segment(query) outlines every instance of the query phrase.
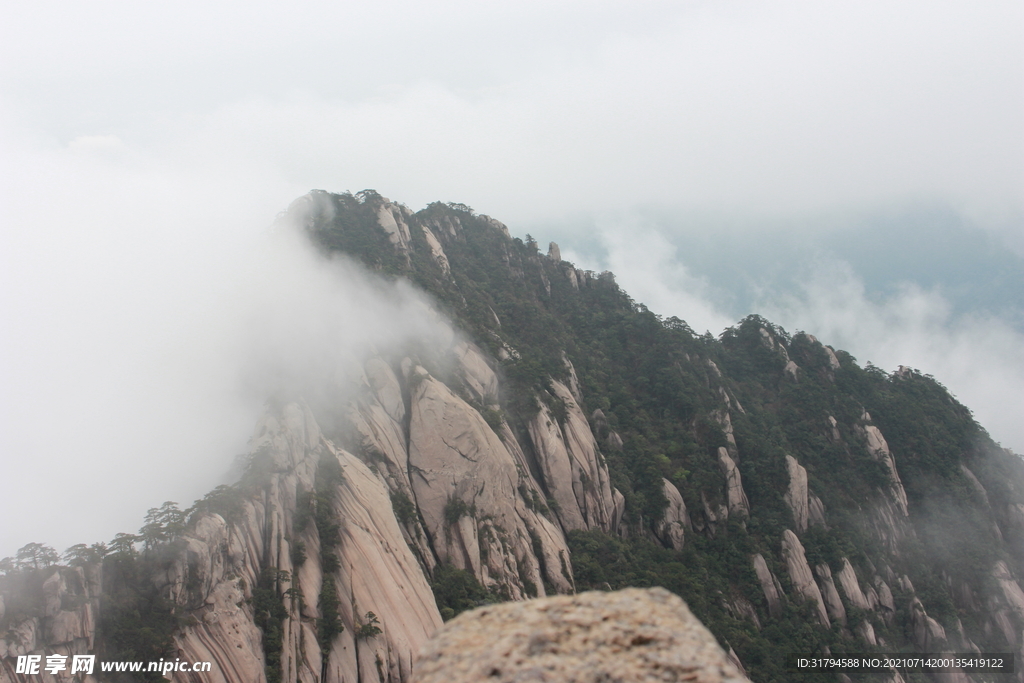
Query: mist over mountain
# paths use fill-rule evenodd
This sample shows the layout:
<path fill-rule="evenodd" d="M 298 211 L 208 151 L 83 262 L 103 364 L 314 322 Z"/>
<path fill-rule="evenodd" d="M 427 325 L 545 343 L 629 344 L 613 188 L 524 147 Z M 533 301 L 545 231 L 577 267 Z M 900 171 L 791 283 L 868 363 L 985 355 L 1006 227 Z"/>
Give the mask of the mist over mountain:
<path fill-rule="evenodd" d="M 18 681 L 13 662 L 28 653 L 97 653 L 101 659 L 166 658 L 214 662 L 213 680 L 414 680 L 414 655 L 445 620 L 480 604 L 586 590 L 661 585 L 683 597 L 736 665 L 756 681 L 820 680 L 820 676 L 785 669 L 785 652 L 1009 652 L 1020 658 L 1024 644 L 1024 458 L 999 446 L 937 379 L 905 366 L 890 374 L 804 332 L 791 333 L 762 316 L 750 315 L 717 336 L 698 333 L 679 317 L 660 317 L 620 288 L 613 273 L 577 269 L 557 248 L 513 237 L 505 225 L 462 204 L 434 203 L 417 212 L 367 189 L 357 194 L 313 191 L 294 201 L 275 223 L 271 250 L 256 262 L 230 329 L 244 333 L 228 347 L 241 351 L 229 369 L 246 380 L 248 395 L 265 397 L 236 482 L 215 487 L 190 506 L 154 502 L 137 533 L 120 533 L 104 543 L 83 539 L 61 556 L 46 544 L 28 543 L 2 562 L 0 680 Z M 959 670 L 940 678 L 964 683 L 979 680 Z"/>
<path fill-rule="evenodd" d="M 777 5 L 643 2 L 630 4 L 518 3 L 513 7 L 385 2 L 358 8 L 313 0 L 294 12 L 270 5 L 240 9 L 231 1 L 173 8 L 132 6 L 113 0 L 106 11 L 41 2 L 12 8 L 0 26 L 0 316 L 3 419 L 0 442 L 7 473 L 21 484 L 2 510 L 7 516 L 49 492 L 70 500 L 79 482 L 111 483 L 121 494 L 86 511 L 74 523 L 114 533 L 149 508 L 148 486 L 162 487 L 161 499 L 192 500 L 223 474 L 220 452 L 241 452 L 254 409 L 236 400 L 231 367 L 231 293 L 271 217 L 310 188 L 378 188 L 416 208 L 440 199 L 463 202 L 503 218 L 515 236 L 558 241 L 578 267 L 614 271 L 628 293 L 663 316 L 674 315 L 715 334 L 755 311 L 791 330 L 806 329 L 889 371 L 906 364 L 943 379 L 1002 444 L 1020 450 L 1021 367 L 1017 275 L 1024 231 L 1024 87 L 1020 3 L 1003 0 L 962 4 L 853 2 L 826 7 L 805 0 Z M 65 522 L 39 517 L 35 532 L 0 543 L 10 551 L 33 539 L 80 538 Z M 175 482 L 161 471 L 161 461 L 188 452 L 208 475 Z M 969 230 L 944 251 L 938 247 L 958 224 Z M 182 420 L 198 426 L 188 434 L 173 426 Z M 163 433 L 166 451 L 149 439 Z M 33 463 L 51 464 L 44 477 Z"/>
<path fill-rule="evenodd" d="M 698 2 L 340 3 L 61 3 L 43 0 L 6 6 L 0 32 L 0 520 L 2 666 L 19 652 L 170 653 L 174 647 L 221 662 L 237 680 L 407 678 L 411 651 L 449 614 L 479 602 L 592 587 L 660 583 L 683 595 L 756 680 L 790 680 L 770 655 L 781 648 L 928 647 L 1015 649 L 1020 641 L 1017 454 L 1024 449 L 1024 34 L 1021 2 Z M 408 461 L 457 467 L 457 480 L 513 483 L 492 499 L 472 487 L 428 493 Z M 457 442 L 483 469 L 443 455 Z M 350 567 L 383 567 L 380 582 Z M 75 550 L 54 565 L 50 548 Z"/>
<path fill-rule="evenodd" d="M 1024 295 L 1024 257 L 1003 238 L 972 224 L 964 215 L 945 207 L 910 206 L 871 213 L 828 213 L 782 222 L 647 209 L 608 215 L 594 222 L 543 223 L 533 229 L 560 241 L 568 258 L 592 268 L 613 270 L 624 286 L 658 313 L 679 315 L 700 330 L 720 331 L 750 312 L 759 312 L 791 329 L 812 331 L 830 339 L 862 360 L 890 370 L 905 364 L 937 376 L 976 412 L 998 441 L 1019 450 L 1024 437 L 1016 417 L 1024 408 Z"/>

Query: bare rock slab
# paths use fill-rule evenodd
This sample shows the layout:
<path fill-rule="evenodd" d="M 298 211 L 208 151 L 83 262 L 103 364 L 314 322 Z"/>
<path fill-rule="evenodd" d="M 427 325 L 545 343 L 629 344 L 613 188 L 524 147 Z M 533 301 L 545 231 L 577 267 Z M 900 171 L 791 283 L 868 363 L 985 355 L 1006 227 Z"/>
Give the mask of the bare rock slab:
<path fill-rule="evenodd" d="M 413 683 L 458 683 L 484 681 L 499 683 L 553 682 L 578 683 L 660 681 L 683 681 L 705 683 L 750 683 L 681 599 L 663 588 L 631 589 L 608 593 L 593 592 L 481 607 L 463 614 L 446 625 L 426 646 L 414 666 Z"/>

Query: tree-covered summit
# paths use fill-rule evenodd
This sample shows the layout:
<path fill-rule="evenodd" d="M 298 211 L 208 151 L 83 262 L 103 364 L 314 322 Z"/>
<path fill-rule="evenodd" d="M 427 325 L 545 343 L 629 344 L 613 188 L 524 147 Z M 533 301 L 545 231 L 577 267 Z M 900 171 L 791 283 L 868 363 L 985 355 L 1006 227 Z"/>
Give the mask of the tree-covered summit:
<path fill-rule="evenodd" d="M 992 567 L 1008 566 L 1015 577 L 1024 577 L 1024 465 L 1020 457 L 1000 448 L 936 379 L 905 367 L 891 374 L 824 345 L 807 332 L 791 333 L 754 314 L 717 337 L 698 335 L 680 318 L 662 318 L 622 290 L 611 273 L 586 272 L 539 249 L 536 239 L 512 237 L 502 224 L 463 205 L 435 203 L 415 213 L 368 190 L 357 195 L 315 194 L 301 211 L 312 240 L 327 252 L 340 251 L 391 277 L 405 277 L 422 287 L 470 338 L 499 360 L 505 388 L 500 407 L 519 431 L 538 408 L 536 396 L 558 414 L 550 380 L 567 380 L 571 361 L 585 409 L 627 509 L 618 537 L 592 531 L 570 533 L 577 588 L 662 584 L 683 595 L 723 641 L 735 649 L 756 680 L 797 680 L 780 670 L 774 649 L 850 651 L 915 648 L 915 632 L 931 618 L 946 631 L 949 643 L 995 650 L 1019 647 L 1012 630 L 993 628 L 989 614 L 1002 597 Z M 828 629 L 814 628 L 807 601 L 788 599 L 781 615 L 772 615 L 749 559 L 761 555 L 787 596 L 796 594 L 781 544 L 785 530 L 799 527 L 790 501 L 792 470 L 786 456 L 805 472 L 810 505 L 823 508 L 823 519 L 799 534 L 818 585 L 835 585 L 843 616 Z M 683 551 L 666 548 L 657 532 L 666 512 L 665 480 L 675 485 L 685 502 L 689 526 Z M 880 580 L 894 601 L 892 611 L 859 608 L 825 569 L 837 576 L 848 565 L 875 594 Z M 750 508 L 729 515 L 731 475 L 720 454 L 735 461 Z M 388 212 L 401 227 L 389 233 L 379 216 Z M 1007 608 L 1006 618 L 1021 629 L 1024 615 Z"/>
<path fill-rule="evenodd" d="M 246 672 L 244 680 L 291 681 L 340 677 L 405 681 L 413 651 L 448 617 L 490 602 L 577 591 L 661 585 L 679 594 L 756 682 L 833 680 L 832 676 L 785 670 L 786 653 L 1018 651 L 1024 638 L 1024 468 L 1020 457 L 1000 448 L 936 379 L 914 369 L 883 372 L 802 332 L 791 333 L 753 314 L 718 336 L 697 335 L 683 320 L 659 316 L 621 290 L 612 274 L 583 271 L 562 260 L 555 244 L 543 253 L 534 238 L 516 239 L 502 223 L 460 204 L 435 203 L 416 213 L 369 190 L 353 195 L 315 191 L 297 200 L 280 219 L 280 230 L 300 229 L 326 258 L 353 259 L 384 280 L 405 280 L 427 293 L 445 335 L 375 347 L 345 371 L 330 369 L 312 395 L 268 395 L 239 483 L 219 487 L 184 512 L 171 502 L 150 509 L 138 534 L 122 533 L 106 544 L 75 545 L 63 555 L 37 542 L 0 562 L 0 665 L 19 653 L 59 648 L 123 657 L 210 653 L 224 670 Z"/>

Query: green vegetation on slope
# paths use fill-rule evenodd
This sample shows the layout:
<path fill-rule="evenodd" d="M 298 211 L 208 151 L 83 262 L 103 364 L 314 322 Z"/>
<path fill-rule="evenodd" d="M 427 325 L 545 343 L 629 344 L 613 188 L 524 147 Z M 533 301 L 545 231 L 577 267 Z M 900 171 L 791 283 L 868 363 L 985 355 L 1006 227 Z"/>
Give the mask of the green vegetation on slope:
<path fill-rule="evenodd" d="M 535 397 L 550 401 L 549 381 L 569 376 L 563 353 L 574 365 L 591 420 L 616 486 L 627 498 L 625 525 L 634 532 L 624 539 L 593 532 L 569 534 L 578 589 L 662 585 L 680 594 L 723 643 L 734 648 L 756 681 L 799 680 L 781 669 L 779 651 L 862 651 L 869 648 L 849 634 L 865 619 L 891 650 L 910 647 L 913 629 L 905 595 L 894 585 L 899 609 L 890 622 L 848 606 L 848 629 L 812 627 L 811 606 L 790 601 L 780 619 L 770 617 L 749 557 L 761 553 L 790 596 L 794 593 L 779 559 L 782 531 L 796 527 L 783 497 L 789 482 L 784 456 L 792 455 L 807 469 L 810 489 L 825 503 L 829 528 L 812 527 L 802 537 L 811 566 L 824 563 L 837 572 L 846 557 L 864 577 L 884 566 L 909 577 L 928 612 L 952 633 L 961 622 L 975 644 L 991 651 L 1007 646 L 1000 635 L 982 630 L 979 617 L 954 598 L 953 585 L 990 586 L 992 563 L 1003 558 L 1021 573 L 1023 559 L 995 537 L 992 510 L 1024 501 L 1022 460 L 999 449 L 964 408 L 930 377 L 912 371 L 890 376 L 839 351 L 840 368 L 832 368 L 826 349 L 804 334 L 792 335 L 756 315 L 748 317 L 717 339 L 696 335 L 681 319 L 663 319 L 628 297 L 609 274 L 580 273 L 539 253 L 535 241 L 508 237 L 498 223 L 461 205 L 434 204 L 407 217 L 411 236 L 407 262 L 389 260 L 375 253 L 363 263 L 387 275 L 407 277 L 430 293 L 467 335 L 502 361 L 504 415 L 519 434 L 538 408 Z M 885 465 L 871 454 L 862 428 L 868 411 L 895 455 L 910 504 L 912 530 L 894 554 L 873 530 L 872 510 L 882 503 L 891 478 Z M 704 513 L 725 501 L 725 481 L 716 453 L 729 443 L 715 412 L 724 409 L 724 395 L 743 406 L 729 411 L 752 517 L 714 526 Z M 671 551 L 652 542 L 648 531 L 664 510 L 663 476 L 680 488 L 698 533 L 688 534 L 684 552 Z M 450 265 L 450 277 L 433 258 L 418 226 L 429 226 L 441 242 Z M 376 206 L 379 195 L 326 195 L 340 213 L 353 202 Z M 729 609 L 736 595 L 753 604 L 762 627 Z M 364 221 L 360 241 L 382 244 L 388 237 L 375 222 Z M 988 508 L 960 466 L 967 466 L 988 490 Z M 310 236 L 330 252 L 333 241 L 315 221 Z M 797 364 L 796 376 L 786 371 L 787 358 Z M 619 448 L 607 438 L 612 431 L 622 439 Z M 833 435 L 829 417 L 836 419 L 839 439 Z"/>
<path fill-rule="evenodd" d="M 995 590 L 991 569 L 1000 560 L 1024 577 L 1024 538 L 1004 537 L 999 526 L 1009 505 L 1024 504 L 1024 466 L 1020 458 L 1000 449 L 939 382 L 914 370 L 890 375 L 838 351 L 838 369 L 823 346 L 804 334 L 793 335 L 757 316 L 749 316 L 718 338 L 695 335 L 683 320 L 658 316 L 620 290 L 611 274 L 583 273 L 539 253 L 535 240 L 511 238 L 498 223 L 463 206 L 435 203 L 417 213 L 401 212 L 410 228 L 408 246 L 399 250 L 377 220 L 385 201 L 374 191 L 353 194 L 314 193 L 301 222 L 326 254 L 348 254 L 385 277 L 409 279 L 428 292 L 466 335 L 500 361 L 501 407 L 476 406 L 493 427 L 505 420 L 528 449 L 527 424 L 544 402 L 556 420 L 565 421 L 567 408 L 555 395 L 550 382 L 570 380 L 569 359 L 578 377 L 586 413 L 626 508 L 620 535 L 575 531 L 567 536 L 578 590 L 661 585 L 681 595 L 726 648 L 733 648 L 757 682 L 818 680 L 783 670 L 781 653 L 870 651 L 855 633 L 870 624 L 884 651 L 912 650 L 915 627 L 909 604 L 914 595 L 949 634 L 964 632 L 982 651 L 1005 651 L 1010 646 L 984 613 Z M 68 549 L 67 562 L 104 570 L 99 639 L 107 659 L 154 659 L 167 655 L 179 617 L 150 580 L 175 553 L 177 539 L 201 511 L 219 512 L 230 524 L 239 520 L 247 500 L 263 489 L 273 469 L 267 453 L 257 453 L 239 485 L 219 487 L 184 513 L 171 503 L 151 510 L 139 535 L 121 534 L 109 544 Z M 847 625 L 817 626 L 812 605 L 797 600 L 780 551 L 783 531 L 797 527 L 784 495 L 789 484 L 787 454 L 806 468 L 810 490 L 825 503 L 827 527 L 812 526 L 800 535 L 810 566 L 828 565 L 835 575 L 847 559 L 862 578 L 886 574 L 897 608 L 890 617 L 854 608 L 845 594 Z M 298 490 L 292 534 L 316 526 L 325 579 L 318 597 L 317 637 L 324 648 L 341 632 L 341 599 L 331 574 L 337 570 L 338 521 L 332 517 L 333 496 L 342 475 L 336 459 L 323 459 L 312 491 Z M 56 552 L 31 543 L 16 557 L 0 561 L 0 592 L 21 597 L 8 601 L 0 631 L 41 609 L 43 582 L 55 572 Z M 286 598 L 303 599 L 275 567 L 263 567 L 251 603 L 263 635 L 268 681 L 281 677 L 281 630 Z M 910 523 L 893 538 L 879 533 L 878 511 L 891 504 L 889 469 L 869 448 L 866 425 L 880 428 L 894 456 L 909 503 Z M 443 565 L 433 571 L 432 588 L 443 618 L 497 599 L 467 572 Z M 681 552 L 656 543 L 655 525 L 666 509 L 663 478 L 680 489 L 692 524 Z M 718 452 L 722 447 L 735 454 L 750 506 L 750 517 L 734 511 L 725 522 L 714 512 L 728 501 Z M 772 616 L 750 561 L 760 553 L 788 597 L 780 612 Z M 404 525 L 418 513 L 406 494 L 393 494 L 391 504 Z M 467 503 L 453 498 L 444 512 L 449 524 L 475 512 Z M 367 612 L 353 636 L 372 639 L 380 632 L 372 612 Z M 433 257 L 423 226 L 442 243 L 450 273 Z M 554 516 L 553 502 L 530 490 L 527 504 Z M 297 541 L 291 551 L 296 567 L 306 561 L 305 546 Z M 444 374 L 438 358 L 419 358 L 426 368 Z M 343 436 L 345 424 L 324 424 L 330 436 Z M 727 406 L 734 446 L 725 432 Z M 529 595 L 540 588 L 523 581 Z"/>

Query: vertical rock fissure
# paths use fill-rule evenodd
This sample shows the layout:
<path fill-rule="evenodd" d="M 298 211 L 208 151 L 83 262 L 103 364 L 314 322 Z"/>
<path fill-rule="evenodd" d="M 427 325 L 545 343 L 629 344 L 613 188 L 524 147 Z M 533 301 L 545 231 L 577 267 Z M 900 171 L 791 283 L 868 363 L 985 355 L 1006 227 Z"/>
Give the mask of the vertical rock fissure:
<path fill-rule="evenodd" d="M 581 514 L 584 522 L 588 528 L 593 526 L 589 513 L 588 505 L 586 503 L 586 488 L 587 484 L 583 477 L 581 477 L 579 494 L 572 481 L 569 482 L 575 503 Z M 558 434 L 568 456 L 571 476 L 576 474 L 577 467 L 581 474 L 585 472 L 585 468 L 578 461 L 567 437 L 565 422 L 555 421 L 558 428 Z M 579 499 L 582 494 L 583 500 Z"/>
<path fill-rule="evenodd" d="M 519 423 L 517 418 L 513 435 L 520 447 L 527 465 L 530 475 L 540 488 L 546 501 L 553 498 L 553 494 L 543 473 L 543 469 L 540 464 L 540 459 L 534 444 L 525 425 Z M 565 526 L 559 509 L 549 509 L 557 521 L 560 529 L 564 532 Z"/>
<path fill-rule="evenodd" d="M 402 423 L 404 458 L 409 489 L 408 494 L 411 498 L 415 512 L 416 521 L 426 538 L 426 547 L 432 555 L 435 567 L 440 564 L 440 557 L 436 549 L 436 541 L 423 518 L 421 505 L 416 492 L 416 487 L 412 484 L 414 476 L 418 476 L 425 481 L 426 480 L 413 464 L 410 454 L 412 439 L 411 429 L 412 419 L 412 391 L 408 385 L 408 381 L 399 381 L 405 410 Z M 424 557 L 421 561 L 425 575 L 431 575 Z M 400 367 L 395 377 L 405 379 Z M 419 557 L 419 550 L 414 552 Z"/>

